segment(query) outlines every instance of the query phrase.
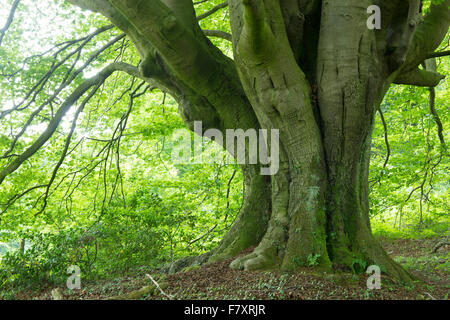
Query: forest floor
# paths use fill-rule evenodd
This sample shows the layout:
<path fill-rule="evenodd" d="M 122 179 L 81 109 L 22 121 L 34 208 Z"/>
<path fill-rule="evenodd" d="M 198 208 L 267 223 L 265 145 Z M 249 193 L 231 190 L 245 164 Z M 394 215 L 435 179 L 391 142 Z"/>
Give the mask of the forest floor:
<path fill-rule="evenodd" d="M 381 289 L 368 290 L 366 283 L 368 275 L 364 274 L 357 276 L 350 274 L 322 274 L 311 268 L 305 268 L 294 274 L 283 274 L 276 272 L 252 272 L 236 271 L 229 268 L 230 261 L 210 264 L 194 269 L 158 278 L 157 270 L 150 274 L 160 283 L 164 283 L 163 290 L 164 294 L 158 290 L 140 297 L 140 299 L 199 299 L 223 299 L 227 300 L 242 299 L 259 299 L 263 300 L 272 299 L 319 300 L 317 299 L 350 300 L 356 299 L 397 300 L 426 300 L 443 299 L 448 300 L 450 289 L 450 246 L 441 247 L 436 253 L 432 253 L 436 240 L 423 240 L 401 239 L 392 240 L 380 239 L 387 252 L 396 260 L 423 282 L 408 286 L 392 282 L 383 277 Z M 140 272 L 113 279 L 84 284 L 81 290 L 61 290 L 64 295 L 65 299 L 104 299 L 118 295 L 122 295 L 152 284 L 150 279 L 145 272 Z M 21 299 L 52 299 L 52 288 L 48 287 L 36 292 L 23 292 L 16 298 Z"/>

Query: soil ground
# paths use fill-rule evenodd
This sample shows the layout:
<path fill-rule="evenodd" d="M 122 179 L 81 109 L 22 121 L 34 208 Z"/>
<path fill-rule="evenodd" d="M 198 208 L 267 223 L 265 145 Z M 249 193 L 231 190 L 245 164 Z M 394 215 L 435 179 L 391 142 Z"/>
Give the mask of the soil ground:
<path fill-rule="evenodd" d="M 243 299 L 250 300 L 254 299 L 263 300 L 273 299 L 316 300 L 320 299 L 347 300 L 373 299 L 378 300 L 448 300 L 450 289 L 450 271 L 449 246 L 441 247 L 436 254 L 432 252 L 437 240 L 412 240 L 400 239 L 394 240 L 380 239 L 382 244 L 390 255 L 422 281 L 410 286 L 394 282 L 383 276 L 381 289 L 368 290 L 366 282 L 369 275 L 363 274 L 358 276 L 350 274 L 329 274 L 321 273 L 313 268 L 305 268 L 294 274 L 284 274 L 277 272 L 252 272 L 236 271 L 229 268 L 230 261 L 210 264 L 194 269 L 167 276 L 158 282 L 165 281 L 164 294 L 159 292 L 143 296 L 141 299 L 171 299 L 222 299 L 226 300 Z M 66 299 L 102 299 L 130 292 L 151 284 L 151 280 L 143 272 L 122 276 L 118 278 L 92 283 L 85 283 L 81 290 L 63 290 Z M 51 290 L 55 288 L 48 287 L 36 292 L 23 292 L 16 298 L 21 299 L 52 299 Z M 157 269 L 151 275 L 157 277 Z"/>

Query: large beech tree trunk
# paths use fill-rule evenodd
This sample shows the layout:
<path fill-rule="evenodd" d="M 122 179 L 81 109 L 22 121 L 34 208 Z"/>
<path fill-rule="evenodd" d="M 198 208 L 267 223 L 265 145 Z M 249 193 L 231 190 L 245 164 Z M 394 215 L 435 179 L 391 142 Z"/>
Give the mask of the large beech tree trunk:
<path fill-rule="evenodd" d="M 450 0 L 433 7 L 421 23 L 420 0 L 367 1 L 363 0 L 228 0 L 235 60 L 225 57 L 204 35 L 197 22 L 191 0 L 69 0 L 74 4 L 102 13 L 129 36 L 141 56 L 140 75 L 174 96 L 180 104 L 180 114 L 192 130 L 194 121 L 203 121 L 203 129 L 278 129 L 280 133 L 280 169 L 273 177 L 261 176 L 257 165 L 242 166 L 246 185 L 245 202 L 239 217 L 230 232 L 209 256 L 209 262 L 234 257 L 242 250 L 257 245 L 252 253 L 233 261 L 231 268 L 251 270 L 277 268 L 292 272 L 314 260 L 325 270 L 338 269 L 360 272 L 374 263 L 388 274 L 398 279 L 409 281 L 412 277 L 388 256 L 372 235 L 369 218 L 368 181 L 371 139 L 375 113 L 391 83 L 436 86 L 442 78 L 439 74 L 416 69 L 440 43 L 448 30 Z M 369 30 L 367 7 L 378 4 L 382 12 L 382 29 Z"/>

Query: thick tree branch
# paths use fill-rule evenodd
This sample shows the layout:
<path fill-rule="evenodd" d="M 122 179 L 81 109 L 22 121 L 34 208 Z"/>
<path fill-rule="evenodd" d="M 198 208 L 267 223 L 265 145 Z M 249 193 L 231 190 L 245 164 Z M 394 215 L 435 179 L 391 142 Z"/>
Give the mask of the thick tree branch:
<path fill-rule="evenodd" d="M 136 1 L 110 0 L 113 4 L 124 17 L 133 23 L 136 28 L 153 46 L 157 52 L 155 59 L 151 58 L 153 65 L 163 65 L 173 84 L 181 93 L 178 97 L 178 101 L 187 101 L 183 113 L 188 118 L 193 119 L 193 115 L 187 115 L 192 112 L 201 117 L 196 119 L 209 118 L 220 109 L 230 111 L 230 104 L 240 115 L 237 121 L 243 121 L 249 117 L 255 117 L 251 114 L 244 115 L 242 108 L 250 107 L 243 93 L 242 87 L 232 60 L 227 57 L 209 42 L 204 35 L 198 35 L 187 28 L 173 13 L 168 7 L 159 0 L 151 1 Z M 223 112 L 220 127 L 226 122 L 225 126 L 230 127 L 237 118 L 225 120 L 228 116 Z M 195 109 L 204 109 L 205 104 L 210 108 L 215 108 L 208 114 L 194 112 Z"/>
<path fill-rule="evenodd" d="M 202 60 L 203 65 L 211 63 L 201 48 L 202 44 L 196 38 L 179 20 L 168 7 L 159 0 L 151 1 L 139 1 L 133 0 L 129 1 L 117 0 L 111 0 L 112 4 L 117 8 L 124 17 L 130 21 L 132 20 L 135 27 L 157 50 L 171 68 L 180 75 L 184 75 L 188 76 L 196 73 L 199 68 L 197 68 L 200 59 L 199 55 L 203 53 Z"/>
<path fill-rule="evenodd" d="M 230 128 L 260 128 L 259 124 L 248 100 L 244 92 L 234 63 L 209 41 L 196 22 L 197 27 L 192 30 L 179 14 L 175 13 L 178 9 L 177 1 L 161 0 L 144 1 L 130 0 L 109 0 L 107 4 L 107 11 L 97 4 L 97 9 L 128 35 L 130 31 L 139 35 L 133 42 L 138 48 L 142 61 L 140 65 L 140 70 L 143 77 L 150 77 L 166 88 L 165 92 L 170 93 L 179 104 L 179 112 L 186 125 L 193 130 L 194 121 L 202 120 L 204 129 L 215 128 L 222 130 Z M 106 0 L 93 1 L 70 0 L 75 4 L 89 5 L 88 8 L 95 9 L 96 3 L 102 3 Z M 145 49 L 139 50 L 141 43 L 145 43 Z"/>
<path fill-rule="evenodd" d="M 208 11 L 198 16 L 197 15 L 197 20 L 199 21 L 204 19 L 210 16 L 219 10 L 224 8 L 228 6 L 228 2 L 225 2 L 218 5 L 217 5 Z"/>
<path fill-rule="evenodd" d="M 96 12 L 100 12 L 100 10 L 101 6 L 105 6 L 107 4 L 108 0 L 66 0 L 70 3 L 79 7 L 83 9 L 92 11 Z"/>
<path fill-rule="evenodd" d="M 449 51 L 445 51 L 435 52 L 427 56 L 427 59 L 443 57 L 448 56 L 450 56 L 450 49 Z"/>
<path fill-rule="evenodd" d="M 402 22 L 400 26 L 391 40 L 389 46 L 393 52 L 389 57 L 389 66 L 392 71 L 396 70 L 405 63 L 407 55 L 415 34 L 416 30 L 421 18 L 420 10 L 421 0 L 408 0 L 409 3 L 408 8 L 406 20 Z"/>
<path fill-rule="evenodd" d="M 223 39 L 231 42 L 232 40 L 232 35 L 226 32 L 218 30 L 203 30 L 203 32 L 206 36 L 222 38 Z"/>

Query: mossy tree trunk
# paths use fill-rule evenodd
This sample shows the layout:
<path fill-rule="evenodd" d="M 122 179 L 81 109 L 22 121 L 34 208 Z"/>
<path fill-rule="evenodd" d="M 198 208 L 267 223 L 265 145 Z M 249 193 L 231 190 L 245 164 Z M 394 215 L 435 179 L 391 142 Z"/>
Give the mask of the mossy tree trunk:
<path fill-rule="evenodd" d="M 235 60 L 228 59 L 208 39 L 199 27 L 191 0 L 69 0 L 75 4 L 101 13 L 129 35 L 141 56 L 140 75 L 170 94 L 179 102 L 181 116 L 192 130 L 194 121 L 203 121 L 203 129 L 278 129 L 280 133 L 280 170 L 272 177 L 261 176 L 257 165 L 242 166 L 246 187 L 245 202 L 239 217 L 218 248 L 211 253 L 209 262 L 237 256 L 243 249 L 258 245 L 252 253 L 233 262 L 230 267 L 249 270 L 275 268 L 292 271 L 314 260 L 320 267 L 330 270 L 334 268 L 361 271 L 368 265 L 376 264 L 393 277 L 408 281 L 411 276 L 390 259 L 372 235 L 369 221 L 368 180 L 371 138 L 375 113 L 391 83 L 435 86 L 442 79 L 442 75 L 417 68 L 440 44 L 448 29 L 450 18 L 449 8 L 450 0 L 432 6 L 429 14 L 423 17 L 419 0 L 370 1 L 364 0 L 228 0 Z M 369 30 L 367 8 L 373 4 L 381 8 L 381 30 Z"/>

